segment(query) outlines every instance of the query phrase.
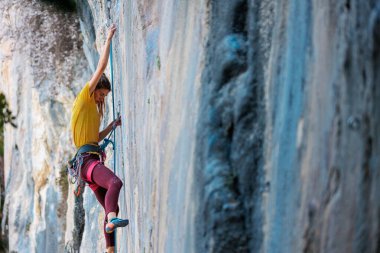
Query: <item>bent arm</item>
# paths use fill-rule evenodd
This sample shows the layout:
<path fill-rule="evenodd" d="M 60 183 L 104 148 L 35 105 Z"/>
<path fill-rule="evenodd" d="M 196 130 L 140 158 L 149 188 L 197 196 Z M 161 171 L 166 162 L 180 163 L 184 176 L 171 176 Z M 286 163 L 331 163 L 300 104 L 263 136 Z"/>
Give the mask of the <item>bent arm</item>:
<path fill-rule="evenodd" d="M 111 131 L 113 128 L 113 122 L 111 123 L 104 129 L 100 132 L 99 133 L 99 142 L 103 140 Z"/>
<path fill-rule="evenodd" d="M 99 133 L 99 142 L 103 140 L 112 130 L 113 128 L 117 128 L 116 127 L 121 125 L 121 117 L 119 116 L 120 117 L 116 119 L 112 122 L 104 129 L 100 132 Z"/>
<path fill-rule="evenodd" d="M 91 95 L 95 90 L 97 84 L 106 67 L 107 67 L 110 50 L 110 46 L 112 39 L 113 36 L 116 30 L 116 26 L 112 25 L 110 29 L 100 58 L 98 63 L 97 68 L 90 81 L 89 82 L 89 90 Z"/>

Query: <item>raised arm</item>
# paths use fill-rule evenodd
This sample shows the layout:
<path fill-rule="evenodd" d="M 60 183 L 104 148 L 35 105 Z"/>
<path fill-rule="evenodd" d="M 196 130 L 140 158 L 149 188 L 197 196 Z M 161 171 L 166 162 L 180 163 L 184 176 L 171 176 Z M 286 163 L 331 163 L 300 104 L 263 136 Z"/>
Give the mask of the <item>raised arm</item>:
<path fill-rule="evenodd" d="M 89 88 L 90 94 L 94 92 L 97 84 L 106 67 L 107 67 L 110 49 L 110 46 L 112 38 L 116 30 L 116 26 L 113 24 L 110 28 L 108 34 L 103 50 L 98 63 L 97 68 L 90 81 L 89 82 Z"/>

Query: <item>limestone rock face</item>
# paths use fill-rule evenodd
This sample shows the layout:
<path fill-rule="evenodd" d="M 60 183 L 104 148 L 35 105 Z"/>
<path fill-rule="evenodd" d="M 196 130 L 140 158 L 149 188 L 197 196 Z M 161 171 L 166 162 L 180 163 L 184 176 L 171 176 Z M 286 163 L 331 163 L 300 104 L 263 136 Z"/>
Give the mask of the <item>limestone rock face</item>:
<path fill-rule="evenodd" d="M 194 216 L 197 208 L 194 199 L 194 184 L 197 180 L 194 175 L 196 127 L 204 50 L 208 31 L 206 22 L 208 6 L 204 0 L 188 1 L 130 1 L 111 1 L 110 7 L 98 1 L 79 1 L 79 13 L 84 34 L 88 34 L 86 41 L 91 41 L 91 29 L 95 31 L 95 43 L 91 42 L 100 53 L 107 33 L 107 25 L 115 23 L 118 29 L 113 40 L 113 49 L 114 103 L 115 114 L 121 113 L 122 119 L 122 128 L 116 131 L 116 173 L 124 182 L 120 197 L 120 216 L 130 218 L 130 226 L 118 232 L 118 252 L 195 252 L 195 229 Z M 102 211 L 93 208 L 100 205 L 95 202 L 86 207 L 86 222 L 81 251 L 92 252 L 95 247 L 93 242 L 99 235 L 103 217 Z M 112 118 L 112 101 L 109 97 L 109 112 L 106 121 Z M 106 75 L 111 76 L 109 67 Z M 112 168 L 112 156 L 110 156 L 110 164 Z M 93 62 L 91 66 L 96 66 L 97 62 Z M 85 16 L 91 12 L 92 17 Z M 99 241 L 104 245 L 103 238 Z"/>
<path fill-rule="evenodd" d="M 114 81 L 113 97 L 109 96 L 103 126 L 120 113 L 123 126 L 115 131 L 114 150 L 109 147 L 107 164 L 125 183 L 119 197 L 120 217 L 130 218 L 130 225 L 117 233 L 117 252 L 269 252 L 379 252 L 380 166 L 378 156 L 380 149 L 380 91 L 378 87 L 380 68 L 380 4 L 376 0 L 297 1 L 197 0 L 191 1 L 169 0 L 113 0 L 109 1 L 77 0 L 77 14 L 60 12 L 37 1 L 0 1 L 0 52 L 1 89 L 8 95 L 12 109 L 17 115 L 18 129 L 7 128 L 5 133 L 6 209 L 10 239 L 10 250 L 21 252 L 104 252 L 105 246 L 102 229 L 104 212 L 90 190 L 86 189 L 83 198 L 75 199 L 62 175 L 62 165 L 73 150 L 68 125 L 72 100 L 95 69 L 110 24 L 115 22 L 117 29 L 112 45 L 112 59 L 105 73 Z"/>
<path fill-rule="evenodd" d="M 0 2 L 0 76 L 1 90 L 6 94 L 12 111 L 17 117 L 16 123 L 19 127 L 15 129 L 8 126 L 5 131 L 5 170 L 6 192 L 4 215 L 8 217 L 8 224 L 3 220 L 3 228 L 9 231 L 9 247 L 11 252 L 63 252 L 65 243 L 65 229 L 72 230 L 66 222 L 68 188 L 65 172 L 66 161 L 74 150 L 70 138 L 69 125 L 72 102 L 80 86 L 88 77 L 88 65 L 83 53 L 78 20 L 74 14 L 63 12 L 50 5 L 46 5 L 38 1 L 9 0 Z"/>
<path fill-rule="evenodd" d="M 237 0 L 225 2 L 211 1 L 209 36 L 204 74 L 202 78 L 202 93 L 196 153 L 198 158 L 196 169 L 201 176 L 199 194 L 197 252 L 376 252 L 380 250 L 379 239 L 379 190 L 380 184 L 378 155 L 380 147 L 379 108 L 379 34 L 380 6 L 378 1 L 250 1 Z"/>
<path fill-rule="evenodd" d="M 117 133 L 117 173 L 124 181 L 124 192 L 121 197 L 121 214 L 131 218 L 131 226 L 121 233 L 120 249 L 130 252 L 143 252 L 149 250 L 161 252 L 295 252 L 325 251 L 330 252 L 363 251 L 373 252 L 377 250 L 379 200 L 375 202 L 379 185 L 378 162 L 374 155 L 380 144 L 377 136 L 379 116 L 377 112 L 379 93 L 376 88 L 378 64 L 378 33 L 379 7 L 374 0 L 366 4 L 359 1 L 348 2 L 288 1 L 233 1 L 110 1 L 110 9 L 96 1 L 88 1 L 97 37 L 96 46 L 102 45 L 106 31 L 105 25 L 115 22 L 119 28 L 114 41 L 115 111 L 123 116 L 123 129 Z"/>

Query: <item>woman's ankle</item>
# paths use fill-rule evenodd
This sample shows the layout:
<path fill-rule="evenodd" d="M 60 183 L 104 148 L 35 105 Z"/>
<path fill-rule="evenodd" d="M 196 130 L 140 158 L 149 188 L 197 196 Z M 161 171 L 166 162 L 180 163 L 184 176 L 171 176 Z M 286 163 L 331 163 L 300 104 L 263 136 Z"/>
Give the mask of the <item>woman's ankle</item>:
<path fill-rule="evenodd" d="M 116 212 L 112 212 L 108 213 L 107 218 L 108 223 L 112 218 L 116 218 Z"/>

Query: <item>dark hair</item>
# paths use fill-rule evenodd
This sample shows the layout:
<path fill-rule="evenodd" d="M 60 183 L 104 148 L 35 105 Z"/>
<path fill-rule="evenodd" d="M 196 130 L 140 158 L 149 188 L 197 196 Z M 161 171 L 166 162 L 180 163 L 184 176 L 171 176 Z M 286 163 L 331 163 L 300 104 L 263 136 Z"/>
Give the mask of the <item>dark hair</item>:
<path fill-rule="evenodd" d="M 111 91 L 111 86 L 110 82 L 104 73 L 103 73 L 101 77 L 98 82 L 96 87 L 95 90 L 102 89 L 106 89 L 110 91 Z"/>

